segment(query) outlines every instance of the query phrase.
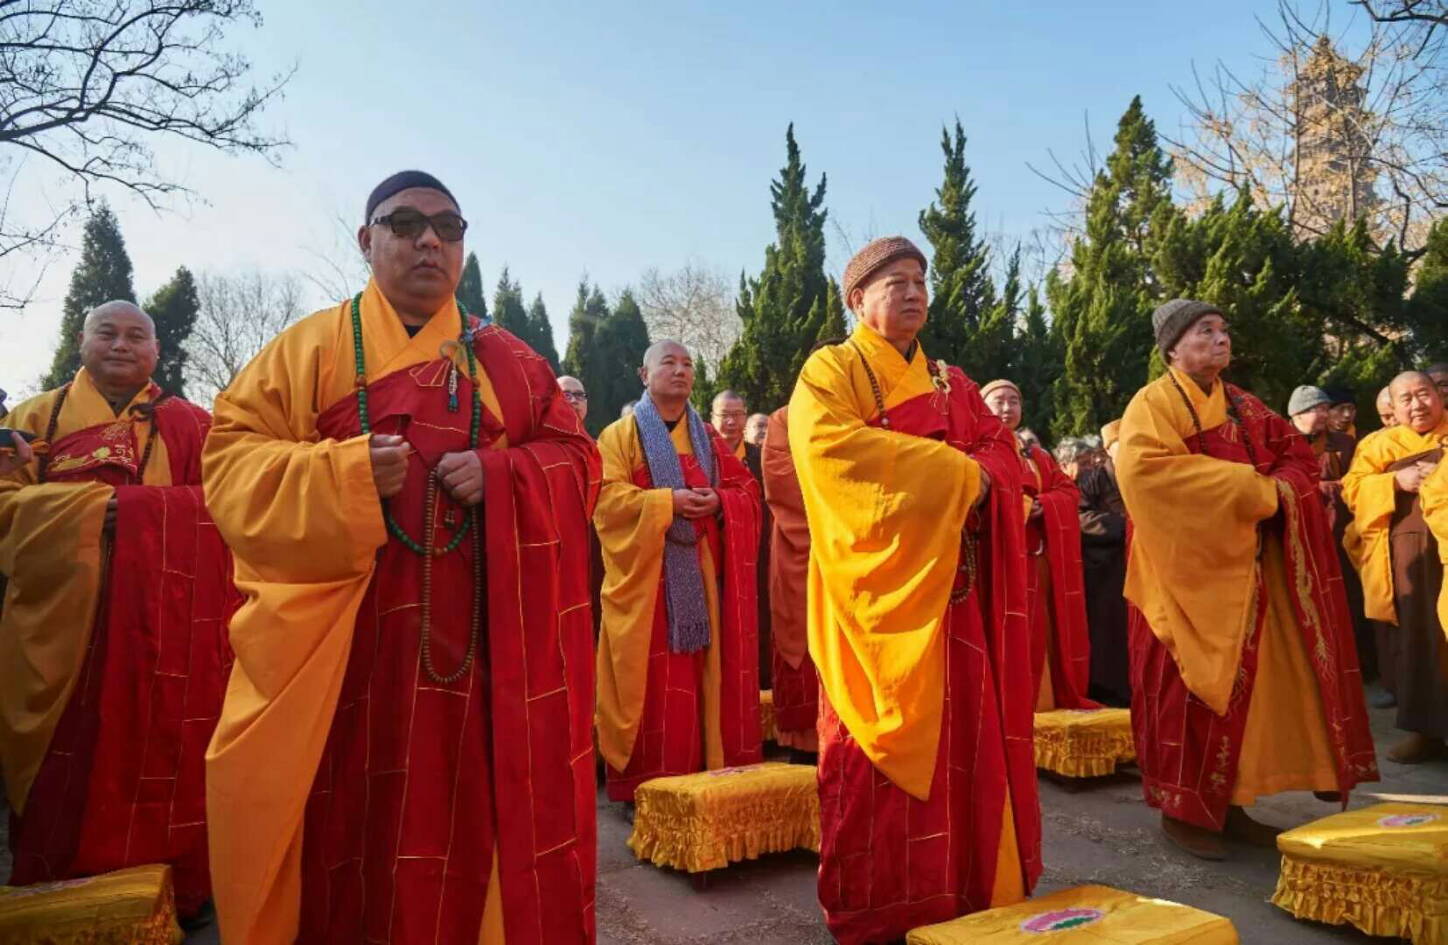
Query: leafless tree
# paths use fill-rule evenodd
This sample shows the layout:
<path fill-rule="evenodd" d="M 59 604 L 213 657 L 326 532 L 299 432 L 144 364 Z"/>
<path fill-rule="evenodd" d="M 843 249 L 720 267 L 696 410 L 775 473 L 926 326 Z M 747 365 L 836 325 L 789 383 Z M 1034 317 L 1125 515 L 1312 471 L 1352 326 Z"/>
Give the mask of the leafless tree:
<path fill-rule="evenodd" d="M 676 339 L 705 360 L 712 372 L 739 337 L 741 326 L 734 304 L 735 294 L 730 282 L 723 274 L 696 260 L 691 260 L 680 268 L 667 274 L 654 267 L 643 273 L 638 284 L 637 299 L 651 338 L 669 337 Z"/>
<path fill-rule="evenodd" d="M 294 274 L 254 270 L 235 274 L 203 273 L 198 279 L 199 313 L 186 344 L 188 388 L 198 394 L 198 401 L 206 403 L 229 385 L 239 371 L 273 338 L 305 313 L 305 300 L 301 280 Z"/>
<path fill-rule="evenodd" d="M 252 153 L 274 160 L 285 140 L 256 128 L 261 111 L 280 94 L 291 73 L 274 76 L 259 87 L 249 84 L 250 62 L 227 46 L 228 29 L 261 24 L 252 0 L 0 0 L 0 158 L 13 183 L 23 156 L 36 160 L 35 172 L 50 172 L 66 186 L 67 199 L 39 220 L 17 220 L 0 208 L 0 256 L 31 253 L 52 245 L 62 223 L 100 187 L 123 188 L 159 209 L 168 196 L 186 193 L 186 188 L 168 178 L 154 160 L 153 146 L 164 139 L 182 139 L 229 153 Z M 14 307 L 25 300 L 11 289 L 0 300 Z"/>
<path fill-rule="evenodd" d="M 1352 0 L 1355 4 L 1363 7 L 1375 21 L 1387 23 L 1410 23 L 1424 25 L 1431 30 L 1436 27 L 1448 25 L 1448 3 L 1443 0 L 1391 0 L 1385 3 L 1380 0 Z"/>
<path fill-rule="evenodd" d="M 1180 182 L 1200 201 L 1221 188 L 1244 188 L 1266 205 L 1282 205 L 1296 232 L 1307 237 L 1321 233 L 1339 219 L 1365 218 L 1381 243 L 1392 241 L 1411 250 L 1421 246 L 1431 220 L 1448 208 L 1448 96 L 1445 92 L 1444 37 L 1402 23 L 1369 18 L 1367 39 L 1356 53 L 1343 53 L 1344 43 L 1333 39 L 1330 7 L 1324 5 L 1305 15 L 1292 0 L 1279 0 L 1273 22 L 1258 22 L 1273 52 L 1272 58 L 1256 75 L 1240 75 L 1220 62 L 1206 75 L 1194 70 L 1192 86 L 1175 90 L 1189 114 L 1184 135 L 1169 138 Z M 1427 7 L 1426 3 L 1393 5 Z"/>

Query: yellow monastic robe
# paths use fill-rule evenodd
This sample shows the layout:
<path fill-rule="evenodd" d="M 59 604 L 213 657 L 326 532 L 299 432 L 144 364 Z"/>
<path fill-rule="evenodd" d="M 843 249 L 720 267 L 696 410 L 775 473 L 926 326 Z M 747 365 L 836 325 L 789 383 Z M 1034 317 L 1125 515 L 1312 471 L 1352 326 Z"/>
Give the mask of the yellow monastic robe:
<path fill-rule="evenodd" d="M 1187 687 L 1218 714 L 1224 714 L 1237 674 L 1243 644 L 1254 620 L 1253 593 L 1259 523 L 1276 512 L 1279 494 L 1272 479 L 1247 466 L 1189 452 L 1185 439 L 1194 434 L 1193 420 L 1168 378 L 1163 377 L 1143 388 L 1131 401 L 1122 419 L 1117 467 L 1119 487 L 1131 516 L 1134 532 L 1125 585 L 1125 597 L 1143 612 L 1154 633 L 1172 655 Z M 1171 369 L 1191 400 L 1204 431 L 1228 422 L 1225 393 L 1219 380 L 1208 395 L 1186 375 Z M 1211 495 L 1212 501 L 1182 501 L 1183 495 Z"/>
<path fill-rule="evenodd" d="M 635 471 L 646 464 L 632 416 L 612 423 L 600 434 L 598 445 L 602 460 L 602 485 L 593 518 L 604 556 L 605 574 L 601 595 L 602 619 L 597 658 L 597 728 L 600 751 L 608 765 L 623 772 L 631 758 L 644 710 L 650 647 L 663 568 L 665 536 L 674 519 L 671 488 L 642 488 L 634 484 Z M 722 632 L 716 564 L 707 541 L 697 545 L 711 625 L 703 683 L 704 704 L 702 715 L 706 767 L 711 770 L 725 766 L 718 708 L 722 675 L 718 647 Z M 679 456 L 694 455 L 687 423 L 681 422 L 671 432 L 671 440 Z"/>
<path fill-rule="evenodd" d="M 1190 452 L 1185 439 L 1196 434 L 1192 418 L 1170 378 L 1164 376 L 1139 391 L 1123 415 L 1117 478 L 1134 527 L 1124 595 L 1144 614 L 1152 631 L 1170 653 L 1187 688 L 1219 715 L 1225 715 L 1240 666 L 1243 646 L 1256 621 L 1256 570 L 1260 566 L 1269 601 L 1259 642 L 1257 668 L 1231 802 L 1248 806 L 1257 797 L 1291 789 L 1335 790 L 1336 771 L 1319 690 L 1292 604 L 1280 538 L 1261 539 L 1257 525 L 1278 511 L 1278 489 L 1274 480 L 1249 466 Z M 1225 388 L 1219 379 L 1208 395 L 1186 374 L 1170 369 L 1190 399 L 1204 432 L 1228 422 Z M 1279 723 L 1284 717 L 1295 720 L 1286 730 Z"/>
<path fill-rule="evenodd" d="M 1420 502 L 1425 521 L 1438 544 L 1440 559 L 1448 567 L 1448 463 L 1440 463 L 1437 468 L 1420 486 Z M 1440 624 L 1448 636 L 1448 585 L 1440 592 L 1437 602 L 1437 610 Z"/>
<path fill-rule="evenodd" d="M 331 308 L 304 319 L 263 350 L 240 381 L 218 396 L 202 462 L 208 507 L 235 557 L 236 583 L 246 599 L 229 627 L 235 662 L 222 715 L 207 756 L 211 864 L 221 931 L 229 945 L 292 945 L 297 933 L 301 888 L 301 843 L 305 803 L 329 733 L 347 664 L 356 616 L 373 573 L 376 551 L 388 540 L 364 434 L 344 441 L 321 439 L 315 426 L 320 413 L 356 388 L 350 320 Z M 374 282 L 367 285 L 361 307 L 367 383 L 438 357 L 442 343 L 456 339 L 460 314 L 450 301 L 410 339 L 399 317 Z M 482 938 L 501 942 L 494 882 L 490 884 Z M 482 403 L 495 417 L 503 414 L 485 373 L 477 376 Z"/>
<path fill-rule="evenodd" d="M 943 624 L 955 575 L 965 519 L 980 493 L 980 467 L 969 455 L 944 442 L 869 426 L 863 421 L 877 412 L 870 379 L 858 350 L 868 357 L 888 410 L 935 390 L 923 351 L 907 362 L 883 337 L 861 324 L 846 345 L 822 349 L 806 363 L 789 405 L 789 441 L 800 482 L 811 538 L 808 583 L 808 642 L 823 688 L 833 708 L 872 763 L 904 790 L 920 800 L 928 796 L 937 758 L 945 684 Z"/>
<path fill-rule="evenodd" d="M 102 584 L 103 516 L 115 489 L 103 483 L 36 483 L 37 465 L 32 463 L 0 479 L 0 572 L 10 576 L 0 627 L 0 751 L 9 802 L 14 811 L 21 811 L 84 661 Z M 55 441 L 77 431 L 134 416 L 129 408 L 150 401 L 149 383 L 118 415 L 104 398 L 85 369 L 79 369 L 56 421 Z M 4 420 L 7 426 L 44 436 L 60 390 L 52 390 L 17 405 Z M 170 486 L 171 468 L 163 437 L 156 436 L 143 479 L 145 485 Z M 145 442 L 149 424 L 134 418 L 138 442 Z"/>
<path fill-rule="evenodd" d="M 1359 569 L 1363 587 L 1366 617 L 1397 625 L 1389 534 L 1396 503 L 1395 474 L 1386 470 L 1397 460 L 1442 447 L 1448 434 L 1448 415 L 1435 430 L 1420 434 L 1403 424 L 1378 431 L 1358 444 L 1351 467 L 1343 478 L 1343 499 L 1354 515 L 1353 528 L 1361 545 Z M 1442 477 L 1440 464 L 1439 471 L 1421 486 L 1420 492 L 1425 518 L 1434 534 L 1448 533 L 1448 526 L 1443 526 L 1442 501 L 1438 490 Z M 1448 612 L 1441 593 L 1438 605 L 1441 613 Z M 1440 536 L 1440 552 L 1447 547 Z M 1430 504 L 1435 510 L 1430 519 Z"/>

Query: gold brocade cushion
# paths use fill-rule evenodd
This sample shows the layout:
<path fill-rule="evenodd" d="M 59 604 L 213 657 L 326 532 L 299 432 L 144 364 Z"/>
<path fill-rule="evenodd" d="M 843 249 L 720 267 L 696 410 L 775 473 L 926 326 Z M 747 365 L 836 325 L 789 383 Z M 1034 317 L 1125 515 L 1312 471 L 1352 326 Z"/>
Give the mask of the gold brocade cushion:
<path fill-rule="evenodd" d="M 177 925 L 169 865 L 151 865 L 131 868 L 94 877 L 18 887 L 0 886 L 0 941 L 8 945 L 173 945 L 182 941 L 182 933 Z"/>
<path fill-rule="evenodd" d="M 635 821 L 628 844 L 639 859 L 695 873 L 720 868 L 731 862 L 755 858 L 766 853 L 802 849 L 818 851 L 820 840 L 818 791 L 815 766 L 768 762 L 759 764 L 649 780 L 638 786 L 635 793 Z"/>
<path fill-rule="evenodd" d="M 1134 761 L 1136 757 L 1129 709 L 1120 708 L 1103 708 L 1088 710 L 1063 709 L 1036 713 L 1034 717 L 1035 762 L 1037 767 L 1068 777 L 1097 777 L 1112 774 L 1120 764 Z"/>
<path fill-rule="evenodd" d="M 1349 924 L 1371 935 L 1405 938 L 1417 945 L 1448 945 L 1448 806 L 1411 803 L 1386 803 L 1333 815 L 1286 832 L 1277 837 L 1283 864 L 1273 903 L 1300 918 L 1332 924 Z"/>
<path fill-rule="evenodd" d="M 907 945 L 1009 945 L 1013 943 L 1049 945 L 1239 945 L 1239 938 L 1230 919 L 1177 903 L 1141 896 L 1104 886 L 1075 887 L 1010 906 L 993 909 L 911 931 L 906 938 Z"/>
<path fill-rule="evenodd" d="M 777 737 L 777 732 L 772 690 L 761 690 L 760 695 L 762 741 L 775 741 Z"/>

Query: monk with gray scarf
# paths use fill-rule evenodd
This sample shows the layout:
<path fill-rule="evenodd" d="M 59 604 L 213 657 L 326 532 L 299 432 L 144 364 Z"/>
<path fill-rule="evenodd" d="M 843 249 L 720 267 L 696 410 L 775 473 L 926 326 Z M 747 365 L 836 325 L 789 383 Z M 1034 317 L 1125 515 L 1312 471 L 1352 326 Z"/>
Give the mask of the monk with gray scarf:
<path fill-rule="evenodd" d="M 645 389 L 632 414 L 605 428 L 597 442 L 603 458 L 602 486 L 594 520 L 603 551 L 602 624 L 597 657 L 597 732 L 606 766 L 609 799 L 631 803 L 638 783 L 660 777 L 761 761 L 757 635 L 756 572 L 761 512 L 760 488 L 746 467 L 690 405 L 695 367 L 685 347 L 667 339 L 648 348 L 640 373 Z"/>

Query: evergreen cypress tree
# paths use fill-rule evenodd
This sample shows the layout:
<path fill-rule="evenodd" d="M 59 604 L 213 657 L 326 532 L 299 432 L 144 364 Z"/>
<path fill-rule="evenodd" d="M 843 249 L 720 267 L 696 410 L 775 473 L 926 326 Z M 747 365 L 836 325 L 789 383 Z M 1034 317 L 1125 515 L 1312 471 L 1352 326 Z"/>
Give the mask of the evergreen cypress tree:
<path fill-rule="evenodd" d="M 530 343 L 536 352 L 547 360 L 555 374 L 559 373 L 560 365 L 557 350 L 554 342 L 552 328 L 542 296 L 539 292 L 529 307 L 527 315 L 530 337 Z"/>
<path fill-rule="evenodd" d="M 589 431 L 596 435 L 603 427 L 617 417 L 617 408 L 611 417 L 594 400 L 596 391 L 606 390 L 612 382 L 611 375 L 619 370 L 619 366 L 607 363 L 602 356 L 600 337 L 610 313 L 605 299 L 597 287 L 591 287 L 586 278 L 580 280 L 574 308 L 570 314 L 570 336 L 562 368 L 564 373 L 578 378 L 590 393 Z M 635 376 L 641 356 L 635 363 L 624 368 L 630 377 Z"/>
<path fill-rule="evenodd" d="M 135 301 L 131 265 L 116 217 L 105 203 L 100 203 L 85 223 L 80 262 L 74 271 L 64 303 L 58 345 L 51 367 L 42 383 L 45 389 L 53 389 L 71 381 L 80 366 L 78 340 L 86 315 L 95 307 L 105 302 L 115 300 Z"/>
<path fill-rule="evenodd" d="M 496 324 L 512 333 L 531 347 L 534 343 L 520 284 L 511 279 L 508 267 L 504 266 L 495 290 L 493 306 L 493 317 Z"/>
<path fill-rule="evenodd" d="M 771 204 L 776 226 L 776 241 L 766 248 L 764 268 L 756 279 L 741 275 L 741 287 L 736 306 L 742 325 L 740 338 L 718 366 L 718 384 L 739 391 L 753 410 L 769 411 L 788 401 L 802 363 L 831 315 L 829 280 L 824 273 L 826 211 L 823 206 L 827 180 L 824 174 L 812 192 L 805 183 L 806 172 L 791 124 L 786 133 L 787 163 L 771 186 Z"/>
<path fill-rule="evenodd" d="M 1146 117 L 1138 95 L 1119 121 L 1114 150 L 1093 182 L 1085 212 L 1085 232 L 1072 246 L 1068 277 L 1055 270 L 1048 274 L 1046 289 L 1054 323 L 1064 345 L 1064 368 L 1054 387 L 1053 431 L 1058 436 L 1095 431 L 1104 423 L 1120 416 L 1132 395 L 1146 382 L 1154 339 L 1149 314 L 1163 297 L 1149 263 L 1159 234 L 1176 213 L 1170 198 L 1172 163 L 1159 146 L 1153 123 Z"/>
<path fill-rule="evenodd" d="M 848 337 L 850 331 L 846 318 L 839 283 L 831 276 L 828 280 L 825 307 L 825 318 L 814 340 L 814 344 L 825 342 L 836 342 Z"/>
<path fill-rule="evenodd" d="M 488 313 L 480 264 L 475 252 L 468 252 L 456 294 L 457 299 L 471 315 L 484 320 Z"/>
<path fill-rule="evenodd" d="M 989 252 L 984 242 L 976 237 L 976 219 L 971 204 L 977 190 L 964 157 L 966 140 L 961 123 L 957 119 L 953 134 L 942 128 L 941 147 L 945 158 L 944 180 L 936 192 L 937 201 L 919 214 L 919 225 L 934 249 L 930 270 L 931 296 L 928 321 L 919 335 L 923 350 L 930 356 L 962 367 L 968 375 L 982 383 L 1005 373 L 1004 353 L 1010 342 L 1010 323 L 991 316 L 996 294 L 988 272 Z"/>
<path fill-rule="evenodd" d="M 1407 319 L 1412 329 L 1417 350 L 1421 359 L 1426 362 L 1439 362 L 1448 360 L 1448 215 L 1437 221 L 1431 229 L 1415 274 L 1414 288 L 1406 306 Z"/>
<path fill-rule="evenodd" d="M 1021 317 L 1014 351 L 1015 357 L 1009 375 L 1020 387 L 1024 401 L 1023 424 L 1040 434 L 1048 432 L 1054 415 L 1054 385 L 1060 374 L 1063 352 L 1060 336 L 1047 321 L 1037 287 L 1033 286 L 1027 290 L 1024 312 Z M 1095 432 L 1082 428 L 1081 433 Z"/>
<path fill-rule="evenodd" d="M 187 355 L 183 344 L 189 336 L 200 309 L 200 305 L 195 280 L 187 268 L 181 266 L 169 282 L 158 290 L 146 304 L 145 309 L 154 321 L 161 354 L 152 378 L 164 391 L 184 397 L 184 373 Z"/>
<path fill-rule="evenodd" d="M 590 412 L 587 426 L 595 436 L 606 426 L 617 418 L 623 405 L 638 398 L 640 391 L 637 370 L 650 343 L 648 332 L 640 309 L 632 292 L 626 288 L 620 295 L 613 310 L 598 329 L 595 339 L 596 358 L 590 367 L 593 377 L 582 378 L 590 395 Z"/>

